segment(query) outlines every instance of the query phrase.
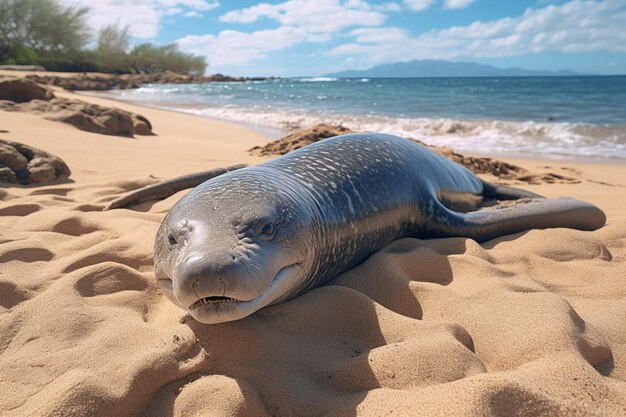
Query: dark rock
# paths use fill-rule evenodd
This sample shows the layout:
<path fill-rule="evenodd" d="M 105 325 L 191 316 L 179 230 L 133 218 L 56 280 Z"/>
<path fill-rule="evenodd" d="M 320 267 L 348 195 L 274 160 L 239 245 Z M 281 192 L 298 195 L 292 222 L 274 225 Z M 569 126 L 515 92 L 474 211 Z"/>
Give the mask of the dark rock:
<path fill-rule="evenodd" d="M 27 168 L 28 163 L 28 159 L 23 155 L 17 151 L 14 147 L 4 143 L 0 142 L 0 163 L 1 165 L 9 168 L 14 171 L 22 170 Z"/>
<path fill-rule="evenodd" d="M 7 167 L 0 164 L 0 182 L 11 183 L 18 183 L 20 182 L 17 177 L 17 176 L 14 171 Z"/>
<path fill-rule="evenodd" d="M 67 165 L 59 158 L 42 150 L 20 143 L 0 139 L 0 182 L 16 183 L 27 184 L 48 182 L 56 179 L 69 177 L 71 173 Z"/>
<path fill-rule="evenodd" d="M 54 98 L 54 94 L 46 88 L 39 85 L 34 82 L 25 79 L 14 77 L 0 76 L 0 100 L 7 100 L 18 103 L 28 102 L 35 99 L 39 100 L 48 101 Z"/>

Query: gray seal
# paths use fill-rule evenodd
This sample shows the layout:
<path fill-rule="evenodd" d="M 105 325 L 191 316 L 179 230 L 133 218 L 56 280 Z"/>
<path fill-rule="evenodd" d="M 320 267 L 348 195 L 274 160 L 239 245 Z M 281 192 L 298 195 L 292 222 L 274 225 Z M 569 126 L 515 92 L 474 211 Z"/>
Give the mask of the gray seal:
<path fill-rule="evenodd" d="M 604 225 L 606 216 L 600 209 L 590 204 L 570 198 L 547 199 L 526 191 L 487 183 L 465 168 L 412 141 L 386 134 L 349 134 L 324 140 L 268 162 L 224 173 L 199 185 L 173 206 L 158 230 L 155 245 L 155 274 L 160 286 L 167 297 L 202 323 L 219 323 L 243 318 L 264 307 L 290 299 L 357 265 L 393 240 L 404 237 L 428 238 L 460 236 L 482 241 L 534 228 L 567 227 L 592 231 Z"/>

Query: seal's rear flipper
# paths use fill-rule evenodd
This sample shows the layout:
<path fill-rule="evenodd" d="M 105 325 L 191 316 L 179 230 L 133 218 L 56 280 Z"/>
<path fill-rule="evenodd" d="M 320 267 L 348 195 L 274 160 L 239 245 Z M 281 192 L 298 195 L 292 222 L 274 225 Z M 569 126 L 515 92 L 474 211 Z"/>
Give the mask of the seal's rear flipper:
<path fill-rule="evenodd" d="M 240 169 L 248 166 L 244 164 L 239 164 L 223 168 L 217 168 L 207 171 L 181 176 L 134 190 L 122 196 L 111 201 L 104 207 L 104 211 L 118 208 L 122 208 L 141 203 L 146 201 L 164 199 L 182 190 L 195 187 L 200 184 L 210 179 L 234 170 Z"/>
<path fill-rule="evenodd" d="M 543 196 L 524 190 L 506 186 L 495 184 L 490 183 L 481 179 L 482 184 L 484 189 L 483 194 L 486 199 L 497 200 L 514 200 L 522 198 L 543 198 Z"/>
<path fill-rule="evenodd" d="M 548 199 L 544 198 L 524 198 L 510 204 L 501 204 L 482 210 L 466 213 L 454 212 L 441 205 L 437 205 L 435 210 L 440 211 L 441 217 L 449 219 L 437 225 L 431 225 L 431 229 L 439 235 L 456 236 L 465 236 L 480 242 L 486 241 L 499 236 L 534 229 L 558 228 L 562 227 L 583 230 L 595 230 L 603 226 L 606 221 L 606 216 L 602 210 L 591 204 L 571 198 Z"/>

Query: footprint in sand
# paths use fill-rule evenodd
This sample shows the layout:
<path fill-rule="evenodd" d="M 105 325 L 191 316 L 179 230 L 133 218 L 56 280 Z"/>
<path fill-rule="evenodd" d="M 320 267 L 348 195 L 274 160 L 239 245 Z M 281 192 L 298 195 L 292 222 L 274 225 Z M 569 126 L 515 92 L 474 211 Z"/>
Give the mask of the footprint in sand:
<path fill-rule="evenodd" d="M 6 309 L 10 309 L 28 299 L 25 291 L 21 290 L 14 284 L 10 282 L 6 282 L 0 281 L 0 306 Z"/>
<path fill-rule="evenodd" d="M 18 249 L 8 250 L 0 254 L 0 263 L 5 263 L 13 261 L 17 261 L 27 263 L 42 262 L 46 262 L 52 260 L 55 256 L 53 252 L 43 248 L 16 248 Z"/>
<path fill-rule="evenodd" d="M 0 209 L 0 216 L 26 216 L 35 212 L 39 211 L 42 207 L 38 204 L 16 204 L 14 205 L 8 205 Z"/>
<path fill-rule="evenodd" d="M 125 265 L 118 264 L 111 262 L 105 262 L 89 268 L 82 277 L 77 280 L 74 286 L 83 297 L 92 297 L 112 294 L 123 291 L 144 291 L 149 285 L 145 278 L 137 271 Z"/>

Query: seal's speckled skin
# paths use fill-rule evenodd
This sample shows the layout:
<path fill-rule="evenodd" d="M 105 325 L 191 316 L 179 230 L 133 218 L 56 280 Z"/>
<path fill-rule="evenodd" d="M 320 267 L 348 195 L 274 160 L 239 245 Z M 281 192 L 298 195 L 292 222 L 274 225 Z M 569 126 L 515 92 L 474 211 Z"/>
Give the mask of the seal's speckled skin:
<path fill-rule="evenodd" d="M 265 306 L 286 300 L 321 284 L 361 262 L 370 255 L 395 239 L 412 236 L 421 238 L 463 236 L 481 241 L 533 228 L 568 227 L 589 230 L 601 227 L 605 221 L 604 213 L 595 206 L 573 199 L 548 199 L 520 190 L 492 185 L 481 180 L 465 168 L 412 141 L 385 134 L 350 134 L 321 141 L 279 158 L 259 165 L 233 171 L 207 181 L 194 189 L 173 207 L 158 231 L 155 246 L 155 274 L 166 295 L 202 323 L 215 323 L 242 318 Z M 526 203 L 477 211 L 486 199 L 522 199 Z"/>

